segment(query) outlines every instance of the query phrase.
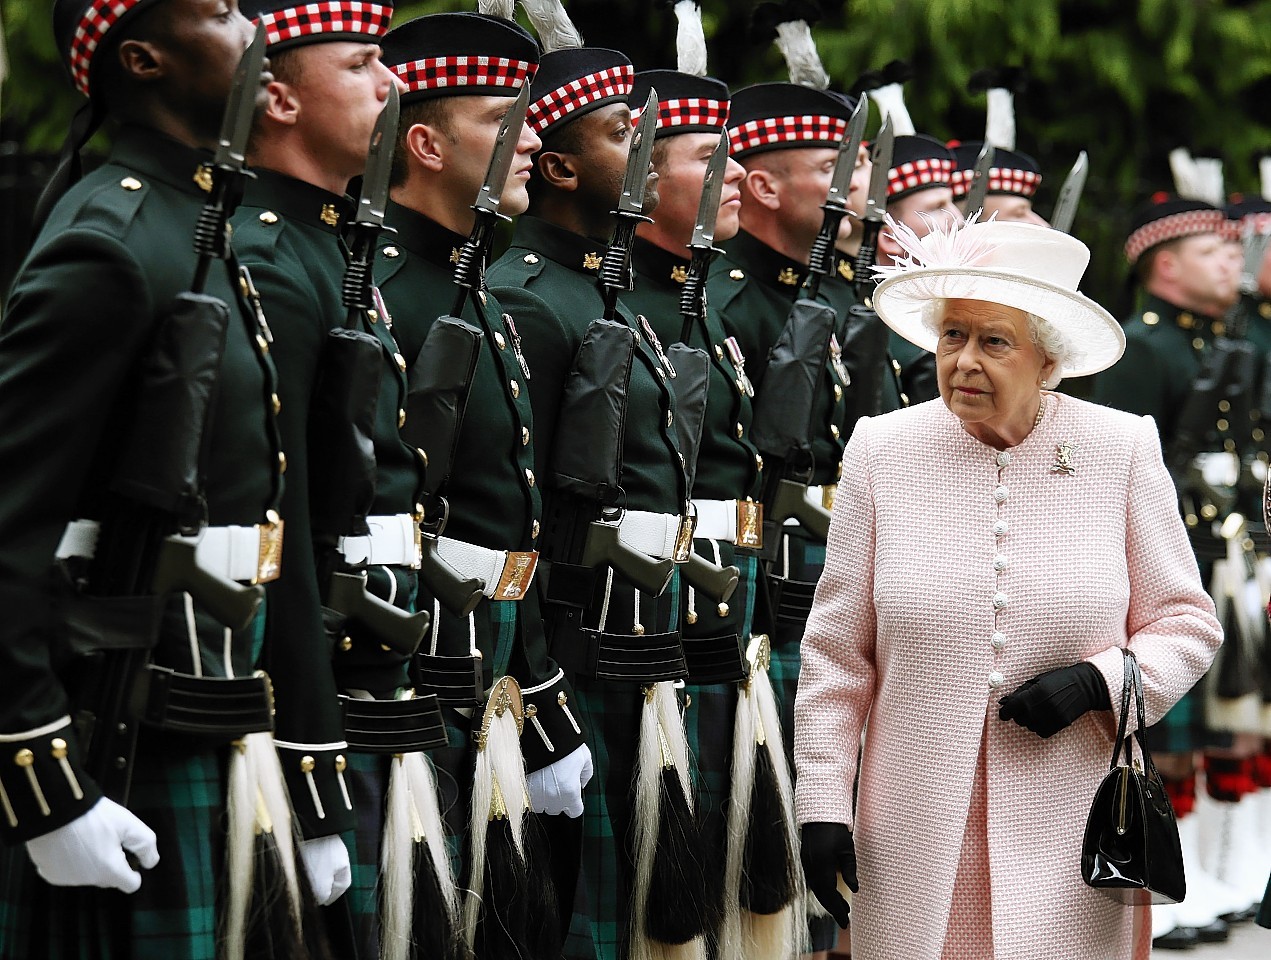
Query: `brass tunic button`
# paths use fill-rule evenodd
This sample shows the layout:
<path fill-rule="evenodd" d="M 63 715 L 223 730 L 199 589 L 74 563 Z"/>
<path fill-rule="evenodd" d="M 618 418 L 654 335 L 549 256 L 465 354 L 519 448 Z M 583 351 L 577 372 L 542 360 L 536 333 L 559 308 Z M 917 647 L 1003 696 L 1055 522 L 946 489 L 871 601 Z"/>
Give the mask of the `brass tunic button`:
<path fill-rule="evenodd" d="M 336 771 L 340 773 L 344 772 L 347 767 L 347 763 L 346 758 L 342 755 L 337 754 L 335 758 L 334 764 Z"/>
<path fill-rule="evenodd" d="M 728 616 L 730 609 L 729 604 L 722 602 L 717 605 L 717 612 L 720 617 L 724 617 Z"/>
<path fill-rule="evenodd" d="M 722 362 L 724 358 L 724 353 L 723 348 L 719 345 L 715 345 L 714 348 L 715 355 L 717 360 Z"/>
<path fill-rule="evenodd" d="M 742 423 L 738 422 L 735 426 L 736 435 L 738 439 L 742 439 L 744 435 L 744 427 Z"/>
<path fill-rule="evenodd" d="M 1229 430 L 1229 422 L 1225 419 L 1221 418 L 1216 421 L 1216 427 L 1220 432 Z"/>
<path fill-rule="evenodd" d="M 258 217 L 258 221 L 266 225 L 274 225 L 278 223 L 279 217 L 272 211 L 267 210 L 261 212 Z"/>
<path fill-rule="evenodd" d="M 276 392 L 271 395 L 271 401 L 273 413 L 276 415 L 280 413 L 282 406 L 280 397 Z"/>
<path fill-rule="evenodd" d="M 893 370 L 896 375 L 900 375 L 902 371 L 901 364 L 897 360 L 893 358 L 891 362 Z"/>
<path fill-rule="evenodd" d="M 736 281 L 740 281 L 744 279 L 745 275 L 743 271 L 739 269 L 732 269 L 729 274 L 730 279 Z"/>
<path fill-rule="evenodd" d="M 541 528 L 538 519 L 532 522 L 531 535 L 532 539 L 536 539 L 539 537 Z"/>
<path fill-rule="evenodd" d="M 316 761 L 312 756 L 304 755 L 301 759 L 300 764 L 300 768 L 303 773 L 312 773 L 316 767 Z"/>
<path fill-rule="evenodd" d="M 1229 412 L 1231 407 L 1230 402 L 1224 399 L 1219 401 L 1217 405 L 1220 412 L 1225 413 Z"/>
<path fill-rule="evenodd" d="M 426 452 L 421 448 L 416 448 L 416 452 L 420 459 L 424 467 L 428 467 L 428 457 Z"/>
<path fill-rule="evenodd" d="M 509 382 L 509 387 L 513 398 L 518 398 L 520 394 L 520 387 L 518 382 L 514 379 Z"/>
<path fill-rule="evenodd" d="M 841 402 L 843 397 L 843 390 L 841 384 L 834 384 L 834 396 L 836 402 Z"/>
<path fill-rule="evenodd" d="M 385 247 L 383 250 L 383 255 L 388 258 L 397 258 L 400 254 L 399 249 L 395 246 L 390 245 Z"/>
<path fill-rule="evenodd" d="M 407 418 L 405 409 L 399 409 L 398 414 L 398 425 L 399 429 L 404 427 Z"/>
<path fill-rule="evenodd" d="M 835 424 L 831 424 L 830 431 L 833 437 L 837 440 L 840 436 L 840 431 L 839 427 Z"/>
<path fill-rule="evenodd" d="M 1191 344 L 1193 348 L 1198 351 L 1204 348 L 1204 341 L 1202 337 L 1197 337 L 1192 340 Z"/>
<path fill-rule="evenodd" d="M 1149 311 L 1142 314 L 1142 320 L 1145 325 L 1154 326 L 1158 324 L 1160 319 L 1159 314 Z"/>
<path fill-rule="evenodd" d="M 531 437 L 530 430 L 526 427 L 522 427 L 521 440 L 523 446 L 527 446 L 530 442 Z"/>
<path fill-rule="evenodd" d="M 124 178 L 120 181 L 120 186 L 127 191 L 136 191 L 142 189 L 142 183 L 134 177 L 129 176 Z"/>
<path fill-rule="evenodd" d="M 524 469 L 527 482 L 530 487 L 534 487 L 536 482 L 534 472 L 529 468 Z"/>
<path fill-rule="evenodd" d="M 688 625 L 695 625 L 698 621 L 698 616 L 696 612 L 690 609 L 686 614 L 685 618 Z"/>
<path fill-rule="evenodd" d="M 531 253 L 524 256 L 523 261 L 524 263 L 533 265 L 539 263 L 539 258 L 535 254 Z"/>
<path fill-rule="evenodd" d="M 506 340 L 502 333 L 496 331 L 494 334 L 495 343 L 499 350 L 504 350 L 506 347 Z"/>
<path fill-rule="evenodd" d="M 278 454 L 279 474 L 285 474 L 287 469 L 287 461 L 286 454 L 280 450 Z"/>
<path fill-rule="evenodd" d="M 478 291 L 477 294 L 480 301 L 484 306 L 487 302 L 488 298 L 485 291 Z"/>
<path fill-rule="evenodd" d="M 668 428 L 672 427 L 674 419 L 673 413 L 671 411 L 667 411 L 666 416 L 666 425 Z"/>
<path fill-rule="evenodd" d="M 30 767 L 34 764 L 35 760 L 33 751 L 28 748 L 22 748 L 15 753 L 14 762 L 18 767 Z"/>
<path fill-rule="evenodd" d="M 1196 325 L 1195 319 L 1190 313 L 1185 312 L 1178 314 L 1177 321 L 1178 325 L 1184 329 L 1193 329 Z"/>
<path fill-rule="evenodd" d="M 373 309 L 367 309 L 366 312 L 368 318 L 372 324 L 378 323 L 379 318 L 378 310 Z"/>
<path fill-rule="evenodd" d="M 567 694 L 563 692 L 558 692 L 557 698 L 557 702 L 559 706 L 564 706 L 568 703 L 568 699 Z"/>
<path fill-rule="evenodd" d="M 910 401 L 906 393 L 901 392 L 899 396 L 901 401 L 903 405 L 909 405 Z"/>
<path fill-rule="evenodd" d="M 764 461 L 762 455 L 756 453 L 755 458 L 756 469 L 761 471 L 764 465 Z"/>
<path fill-rule="evenodd" d="M 1261 442 L 1265 437 L 1265 432 L 1260 428 L 1254 428 L 1251 433 L 1252 439 L 1256 442 Z"/>
<path fill-rule="evenodd" d="M 257 347 L 262 354 L 268 354 L 270 351 L 269 343 L 263 336 L 258 334 L 256 338 Z"/>
<path fill-rule="evenodd" d="M 538 712 L 537 705 L 531 703 L 524 706 L 524 713 L 525 717 L 532 718 L 536 716 Z"/>
<path fill-rule="evenodd" d="M 342 639 L 339 644 L 341 652 L 347 652 L 353 648 L 353 642 L 351 637 L 346 635 Z"/>
<path fill-rule="evenodd" d="M 65 759 L 68 755 L 68 746 L 67 741 L 61 738 L 54 738 L 51 742 L 51 754 L 54 759 Z"/>
<path fill-rule="evenodd" d="M 403 355 L 399 352 L 394 354 L 394 359 L 400 371 L 405 372 L 407 367 L 407 363 Z"/>

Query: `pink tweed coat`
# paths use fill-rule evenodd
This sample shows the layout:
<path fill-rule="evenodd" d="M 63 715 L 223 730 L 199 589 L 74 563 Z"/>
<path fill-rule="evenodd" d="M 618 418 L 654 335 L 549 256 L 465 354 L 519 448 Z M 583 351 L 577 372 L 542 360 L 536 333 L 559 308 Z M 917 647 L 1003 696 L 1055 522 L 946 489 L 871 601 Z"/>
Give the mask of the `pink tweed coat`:
<path fill-rule="evenodd" d="M 1143 669 L 1148 724 L 1153 723 L 1202 676 L 1222 638 L 1185 535 L 1153 421 L 1051 393 L 1044 419 L 1021 444 L 1001 453 L 972 438 L 940 399 L 858 423 L 845 452 L 824 570 L 805 633 L 795 715 L 796 805 L 799 822 L 838 822 L 853 826 L 861 885 L 852 910 L 853 956 L 861 960 L 933 960 L 962 954 L 948 919 L 983 746 L 988 862 L 969 864 L 976 884 L 991 891 L 977 927 L 991 925 L 994 956 L 1014 960 L 1107 960 L 1147 954 L 1148 936 L 1132 937 L 1133 912 L 1088 889 L 1079 878 L 1080 847 L 1089 804 L 1110 760 L 1123 676 L 1121 646 L 1134 649 Z M 1036 674 L 1085 659 L 1097 667 L 1107 682 L 1115 711 L 1089 713 L 1048 741 L 997 717 L 999 700 Z M 858 793 L 852 794 L 858 754 L 862 763 Z"/>

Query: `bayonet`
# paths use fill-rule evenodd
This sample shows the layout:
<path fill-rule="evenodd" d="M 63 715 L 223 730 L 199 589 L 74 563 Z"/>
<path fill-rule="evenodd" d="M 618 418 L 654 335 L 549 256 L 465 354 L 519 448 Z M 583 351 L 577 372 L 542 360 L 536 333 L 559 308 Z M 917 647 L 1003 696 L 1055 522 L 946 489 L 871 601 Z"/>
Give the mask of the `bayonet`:
<path fill-rule="evenodd" d="M 483 283 L 485 265 L 497 223 L 512 219 L 500 212 L 501 200 L 516 152 L 528 108 L 530 92 L 529 84 L 525 83 L 502 120 L 484 180 L 472 208 L 476 215 L 472 231 L 460 250 L 453 278 L 459 288 L 452 315 L 460 316 L 464 300 L 471 291 L 479 290 Z"/>
<path fill-rule="evenodd" d="M 1258 278 L 1271 235 L 1271 226 L 1264 226 L 1261 230 L 1256 226 L 1256 218 L 1251 218 L 1242 231 L 1242 243 L 1244 254 L 1244 261 L 1240 283 L 1240 292 L 1251 297 L 1258 293 Z"/>
<path fill-rule="evenodd" d="M 387 205 L 392 163 L 400 114 L 400 99 L 396 85 L 390 87 L 388 97 L 375 124 L 370 141 L 361 190 L 354 218 L 350 225 L 348 239 L 349 255 L 342 287 L 342 301 L 349 313 L 349 326 L 355 326 L 357 314 L 375 307 L 372 291 L 371 260 L 376 241 L 385 229 L 384 220 Z"/>
<path fill-rule="evenodd" d="M 1064 233 L 1070 233 L 1084 188 L 1088 172 L 1088 159 L 1086 151 L 1082 150 L 1079 154 L 1060 191 L 1050 222 L 1051 227 Z"/>
<path fill-rule="evenodd" d="M 240 59 L 226 104 L 217 145 L 212 161 L 201 168 L 195 180 L 210 193 L 196 224 L 194 245 L 198 260 L 190 292 L 201 293 L 204 289 L 212 260 L 227 258 L 229 247 L 226 223 L 240 202 L 245 180 L 253 175 L 246 170 L 245 155 L 255 113 L 256 98 L 265 59 L 266 42 L 264 25 L 257 25 L 254 37 Z"/>
<path fill-rule="evenodd" d="M 995 154 L 995 149 L 991 143 L 986 141 L 982 147 L 973 166 L 972 179 L 968 186 L 965 201 L 965 216 L 967 220 L 983 211 L 989 183 L 990 175 Z"/>
<path fill-rule="evenodd" d="M 637 225 L 653 220 L 643 214 L 643 209 L 655 136 L 658 113 L 658 99 L 656 90 L 651 88 L 630 143 L 627 163 L 622 189 L 614 215 L 616 219 L 614 230 L 600 269 L 600 279 L 605 305 L 604 319 L 611 320 L 615 318 L 618 292 L 632 289 L 631 249 Z"/>
<path fill-rule="evenodd" d="M 877 135 L 871 152 L 872 168 L 864 215 L 862 219 L 862 240 L 854 264 L 855 285 L 858 297 L 865 300 L 875 284 L 873 273 L 876 257 L 878 236 L 881 231 L 885 215 L 888 180 L 894 151 L 894 129 L 887 114 Z"/>
<path fill-rule="evenodd" d="M 707 165 L 692 236 L 688 246 L 691 252 L 690 264 L 681 295 L 679 305 L 683 323 L 680 342 L 688 344 L 692 325 L 705 314 L 705 282 L 710 263 L 721 251 L 713 245 L 729 150 L 728 136 L 722 133 Z"/>
<path fill-rule="evenodd" d="M 823 211 L 823 222 L 810 251 L 807 297 L 816 298 L 821 281 L 833 270 L 834 251 L 840 225 L 848 210 L 847 204 L 851 181 L 864 131 L 867 114 L 867 98 L 861 96 L 849 120 L 844 138 L 840 143 L 829 189 L 825 200 L 821 207 Z"/>

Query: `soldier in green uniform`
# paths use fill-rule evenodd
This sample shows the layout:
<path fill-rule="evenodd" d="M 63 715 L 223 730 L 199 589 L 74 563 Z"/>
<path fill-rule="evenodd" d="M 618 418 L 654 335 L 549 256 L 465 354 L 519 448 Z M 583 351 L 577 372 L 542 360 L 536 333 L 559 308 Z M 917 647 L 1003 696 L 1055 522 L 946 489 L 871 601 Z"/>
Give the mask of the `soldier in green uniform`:
<path fill-rule="evenodd" d="M 1216 530 L 1233 504 L 1238 471 L 1237 434 L 1225 415 L 1228 402 L 1219 381 L 1217 394 L 1202 390 L 1199 379 L 1217 354 L 1215 340 L 1226 335 L 1224 313 L 1235 298 L 1235 279 L 1230 271 L 1223 237 L 1224 213 L 1206 202 L 1158 194 L 1136 214 L 1125 252 L 1143 293 L 1139 311 L 1123 323 L 1128 346 L 1121 363 L 1095 380 L 1093 399 L 1133 413 L 1152 416 L 1158 425 L 1167 463 L 1175 475 L 1185 520 L 1207 577 L 1213 560 L 1226 556 L 1226 545 Z M 1173 914 L 1180 926 L 1162 938 L 1161 946 L 1176 946 L 1197 940 L 1196 928 L 1206 928 L 1207 936 L 1222 937 L 1217 916 L 1231 908 L 1218 903 L 1220 893 L 1195 860 L 1195 758 L 1198 751 L 1216 745 L 1204 715 L 1204 684 L 1199 684 L 1148 732 L 1155 758 L 1178 816 L 1188 869 L 1189 899 L 1164 913 Z"/>
<path fill-rule="evenodd" d="M 486 596 L 471 614 L 457 617 L 421 588 L 420 604 L 434 615 L 418 668 L 418 683 L 442 697 L 452 748 L 434 755 L 446 783 L 458 789 L 442 803 L 450 809 L 449 831 L 456 844 L 468 828 L 474 743 L 469 719 L 458 710 L 475 705 L 471 683 L 465 700 L 450 696 L 430 665 L 476 657 L 483 692 L 508 675 L 520 685 L 525 719 L 522 747 L 533 809 L 540 814 L 577 818 L 583 813 L 582 792 L 593 768 L 572 687 L 548 652 L 537 589 L 532 588 L 542 516 L 541 488 L 535 480 L 535 427 L 529 395 L 535 372 L 523 351 L 520 325 L 487 290 L 464 299 L 461 316 L 483 334 L 466 410 L 443 492 L 451 514 L 439 542 L 439 552 L 460 574 L 484 579 Z M 534 39 L 513 22 L 466 12 L 423 17 L 396 28 L 384 39 L 384 61 L 406 86 L 387 221 L 396 233 L 382 239 L 374 269 L 384 297 L 394 310 L 394 332 L 408 364 L 414 364 L 432 326 L 456 299 L 454 264 L 475 223 L 473 207 L 500 130 L 515 97 L 536 72 L 540 53 Z M 507 133 L 516 150 L 497 209 L 506 216 L 525 211 L 531 158 L 542 143 L 527 123 Z M 566 902 L 572 897 L 578 866 L 564 855 L 552 858 Z M 473 812 L 482 823 L 488 812 Z M 527 882 L 548 883 L 541 875 Z"/>
<path fill-rule="evenodd" d="M 119 505 L 111 489 L 128 438 L 155 425 L 137 423 L 138 385 L 177 295 L 190 289 L 196 264 L 191 241 L 206 195 L 202 191 L 236 64 L 250 38 L 249 25 L 233 6 L 175 0 L 59 0 L 52 11 L 57 45 L 79 90 L 90 98 L 95 121 L 108 114 L 121 124 L 108 161 L 60 196 L 16 278 L 0 334 L 0 455 L 7 491 L 0 507 L 0 589 L 7 602 L 0 656 L 3 693 L 0 715 L 0 825 L 6 845 L 0 864 L 0 952 L 9 957 L 212 958 L 243 951 L 242 941 L 225 943 L 221 897 L 230 881 L 217 854 L 225 844 L 226 764 L 236 732 L 178 733 L 156 700 L 146 704 L 150 721 L 139 730 L 127 809 L 106 796 L 84 763 L 83 693 L 97 671 L 108 673 L 112 655 L 85 650 L 84 604 L 104 602 L 85 593 L 100 520 Z M 209 269 L 204 290 L 228 306 L 228 324 L 202 463 L 206 516 L 197 562 L 224 578 L 254 581 L 272 575 L 258 561 L 271 542 L 281 481 L 272 410 L 273 366 L 259 345 L 265 329 L 241 292 L 240 268 L 232 254 Z M 151 662 L 185 690 L 204 695 L 261 667 L 263 614 L 246 629 L 231 631 L 186 593 L 158 597 L 142 616 L 118 623 L 120 631 L 152 639 Z M 308 672 L 299 662 L 292 676 L 278 676 L 279 722 L 308 723 L 304 705 L 281 695 Z M 235 710 L 208 698 L 207 723 Z M 77 123 L 67 147 L 77 150 L 89 133 Z M 144 598 L 114 598 L 109 603 L 147 604 Z M 233 561 L 234 548 L 250 555 L 247 563 Z"/>
<path fill-rule="evenodd" d="M 738 685 L 750 668 L 745 658 L 754 633 L 771 631 L 766 584 L 759 558 L 763 533 L 759 455 L 746 435 L 753 415 L 745 359 L 735 338 L 728 336 L 708 300 L 706 315 L 686 330 L 679 303 L 689 271 L 688 243 L 693 235 L 706 169 L 723 133 L 729 105 L 729 89 L 717 79 L 669 70 L 653 70 L 637 74 L 630 102 L 643 104 L 652 88 L 659 94 L 658 112 L 653 162 L 662 198 L 654 222 L 640 226 L 634 254 L 635 287 L 623 301 L 650 323 L 662 343 L 681 342 L 706 352 L 710 363 L 709 387 L 692 494 L 697 523 L 692 550 L 713 564 L 737 567 L 741 577 L 733 594 L 725 600 L 683 583 L 681 593 L 681 630 L 688 668 L 686 728 L 697 761 L 700 808 L 713 871 L 725 870 L 727 842 L 727 804 L 733 783 L 731 772 Z M 725 167 L 714 241 L 731 240 L 739 228 L 740 184 L 745 170 L 731 159 Z"/>
<path fill-rule="evenodd" d="M 323 15 L 310 5 L 251 0 L 243 8 L 265 26 L 274 78 L 253 135 L 250 157 L 257 173 L 234 220 L 236 242 L 265 303 L 273 305 L 274 357 L 280 373 L 280 424 L 287 455 L 288 569 L 272 592 L 269 634 L 310 636 L 334 667 L 303 693 L 323 719 L 300 727 L 278 725 L 279 750 L 303 832 L 323 853 L 315 893 L 324 905 L 336 901 L 351 885 L 349 847 L 354 844 L 354 796 L 372 812 L 379 802 L 351 787 L 352 770 L 336 693 L 362 690 L 377 698 L 390 698 L 406 684 L 409 656 L 387 648 L 368 630 L 343 627 L 323 606 L 332 558 L 323 544 L 332 544 L 346 562 L 369 564 L 370 590 L 404 608 L 413 600 L 418 559 L 413 514 L 419 476 L 417 456 L 399 440 L 398 423 L 405 396 L 404 362 L 385 317 L 363 310 L 357 327 L 379 340 L 383 363 L 374 426 L 375 492 L 367 537 L 342 537 L 347 531 L 319 530 L 314 523 L 316 478 L 329 472 L 338 477 L 342 464 L 310 462 L 316 382 L 329 331 L 345 327 L 349 315 L 340 298 L 345 261 L 339 230 L 352 212 L 344 194 L 350 179 L 362 173 L 373 126 L 396 79 L 380 62 L 379 42 L 391 15 L 391 5 L 338 1 Z"/>
<path fill-rule="evenodd" d="M 529 369 L 537 464 L 528 474 L 531 484 L 542 481 L 544 520 L 539 542 L 546 555 L 540 578 L 551 653 L 571 678 L 595 763 L 595 777 L 584 795 L 581 877 L 565 956 L 608 960 L 625 954 L 628 943 L 648 938 L 648 923 L 631 853 L 648 822 L 636 823 L 632 780 L 638 776 L 642 721 L 669 696 L 669 682 L 686 678 L 678 630 L 679 594 L 675 576 L 659 595 L 637 589 L 608 567 L 585 568 L 561 546 L 571 528 L 587 530 L 588 508 L 563 494 L 553 479 L 569 445 L 588 441 L 559 431 L 566 386 L 589 324 L 603 316 L 605 304 L 597 283 L 633 134 L 628 102 L 633 70 L 625 55 L 607 49 L 574 47 L 544 54 L 532 86 L 529 122 L 543 142 L 531 176 L 529 212 L 518 221 L 510 249 L 489 271 L 490 290 L 516 320 Z M 668 386 L 669 366 L 655 329 L 619 304 L 614 318 L 634 332 L 636 344 L 627 387 L 619 482 L 623 495 L 620 540 L 649 558 L 673 557 L 686 506 L 685 476 L 674 433 L 674 398 Z M 645 198 L 645 212 L 657 203 L 657 191 L 651 183 Z M 681 912 L 694 908 L 687 891 L 676 905 Z M 665 732 L 683 745 L 683 728 Z"/>

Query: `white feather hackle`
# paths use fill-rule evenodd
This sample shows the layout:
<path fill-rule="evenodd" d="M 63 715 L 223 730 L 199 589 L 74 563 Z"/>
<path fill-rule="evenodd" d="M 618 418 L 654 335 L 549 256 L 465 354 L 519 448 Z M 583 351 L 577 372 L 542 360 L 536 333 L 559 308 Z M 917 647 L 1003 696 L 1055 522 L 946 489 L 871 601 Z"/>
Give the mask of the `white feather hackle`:
<path fill-rule="evenodd" d="M 471 887 L 467 890 L 462 911 L 463 935 L 469 948 L 474 948 L 476 931 L 480 915 L 482 886 L 484 875 L 486 843 L 490 814 L 497 790 L 503 801 L 516 851 L 524 861 L 524 831 L 528 823 L 527 810 L 528 789 L 516 720 L 511 710 L 506 710 L 500 715 L 492 715 L 484 748 L 477 751 L 470 811 L 470 869 Z"/>
<path fill-rule="evenodd" d="M 802 19 L 777 24 L 775 43 L 786 61 L 790 82 L 823 91 L 829 87 L 830 79 L 823 66 L 808 23 Z"/>
<path fill-rule="evenodd" d="M 1260 185 L 1261 197 L 1271 203 L 1271 156 L 1259 158 Z"/>
<path fill-rule="evenodd" d="M 986 121 L 985 140 L 995 147 L 1013 151 L 1016 146 L 1016 129 L 1013 91 L 1003 88 L 989 88 L 986 93 Z"/>
<path fill-rule="evenodd" d="M 660 833 L 659 797 L 664 751 L 669 755 L 690 810 L 694 810 L 694 800 L 689 771 L 689 750 L 673 682 L 658 682 L 651 686 L 652 696 L 646 696 L 641 715 L 635 779 L 635 819 L 634 826 L 635 874 L 631 902 L 631 925 L 627 954 L 628 960 L 706 960 L 706 946 L 703 938 L 698 937 L 681 946 L 653 940 L 648 936 L 645 920 L 654 857 Z"/>
<path fill-rule="evenodd" d="M 1186 199 L 1198 200 L 1221 207 L 1225 202 L 1222 167 L 1222 161 L 1215 158 L 1194 158 L 1186 148 L 1179 147 L 1170 152 L 1169 160 L 1177 194 Z"/>
<path fill-rule="evenodd" d="M 680 72 L 695 76 L 705 76 L 707 72 L 707 53 L 700 4 L 694 0 L 677 0 L 674 7 L 674 12 L 677 18 L 677 68 Z"/>
<path fill-rule="evenodd" d="M 886 229 L 903 251 L 892 264 L 875 266 L 875 276 L 882 280 L 920 268 L 956 268 L 973 267 L 979 264 L 982 258 L 997 246 L 978 231 L 965 231 L 964 227 L 971 226 L 978 221 L 979 211 L 964 222 L 959 222 L 948 217 L 931 217 L 920 214 L 929 231 L 922 238 L 909 226 L 888 215 L 885 218 Z"/>
<path fill-rule="evenodd" d="M 568 16 L 560 0 L 519 0 L 536 32 L 544 52 L 551 52 L 564 49 L 580 48 L 584 45 L 583 38 Z"/>
<path fill-rule="evenodd" d="M 515 0 L 478 0 L 478 12 L 510 20 L 514 18 L 515 12 Z"/>
<path fill-rule="evenodd" d="M 898 83 L 890 83 L 869 91 L 869 95 L 878 107 L 881 115 L 885 117 L 890 115 L 895 136 L 914 135 L 916 130 L 905 102 L 902 85 Z"/>

